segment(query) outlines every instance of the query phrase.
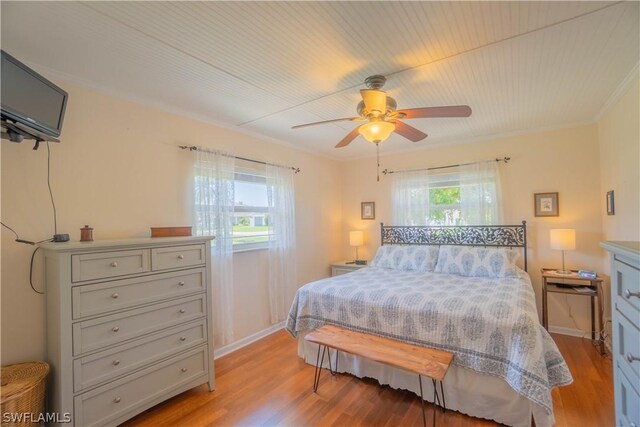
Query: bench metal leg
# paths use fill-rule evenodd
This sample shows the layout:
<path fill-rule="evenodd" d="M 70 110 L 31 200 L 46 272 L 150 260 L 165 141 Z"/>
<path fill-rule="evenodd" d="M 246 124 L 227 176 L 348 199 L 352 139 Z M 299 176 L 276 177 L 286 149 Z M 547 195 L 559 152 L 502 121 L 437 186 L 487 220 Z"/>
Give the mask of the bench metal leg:
<path fill-rule="evenodd" d="M 426 418 L 424 406 L 424 399 L 423 394 L 422 379 L 420 374 L 417 376 L 419 377 L 420 393 L 420 403 L 422 411 L 423 426 L 426 427 Z M 434 413 L 434 427 L 435 427 L 435 411 Z"/>
<path fill-rule="evenodd" d="M 446 408 L 443 385 L 442 381 L 440 381 L 440 389 L 441 391 L 439 396 L 437 388 L 437 382 L 434 378 L 432 381 L 434 394 L 433 401 L 433 426 L 436 427 L 436 417 L 437 405 L 442 407 L 443 414 L 446 410 Z M 426 427 L 426 418 L 424 406 L 424 398 L 423 393 L 422 378 L 419 373 L 420 396 L 421 400 L 420 401 L 422 412 L 423 423 L 424 427 Z M 440 397 L 441 395 L 442 401 L 442 405 L 440 405 Z"/>
<path fill-rule="evenodd" d="M 314 382 L 313 387 L 314 393 L 317 392 L 317 391 L 319 384 L 321 372 L 322 364 L 323 366 L 324 356 L 327 350 L 326 346 L 319 345 L 318 350 L 314 375 Z M 320 352 L 322 348 L 322 357 L 320 357 Z"/>
<path fill-rule="evenodd" d="M 437 400 L 438 407 L 439 406 L 440 406 L 443 413 L 446 411 L 446 406 L 443 387 L 443 383 L 444 382 L 440 381 L 440 390 L 441 390 L 440 394 L 438 393 L 437 388 L 437 380 L 433 379 L 432 380 L 434 391 L 434 405 Z M 440 398 L 442 399 L 442 403 L 441 405 Z"/>
<path fill-rule="evenodd" d="M 335 370 L 333 369 L 331 361 L 330 348 L 329 350 L 328 346 L 319 345 L 318 350 L 314 374 L 314 380 L 313 389 L 316 393 L 319 385 L 322 368 L 324 361 L 325 353 L 327 357 L 329 365 L 329 370 L 332 376 L 337 375 L 339 350 L 336 350 Z M 322 356 L 320 353 L 322 349 Z"/>
<path fill-rule="evenodd" d="M 433 390 L 434 392 L 434 397 L 433 402 L 435 407 L 436 401 L 438 406 L 441 406 L 440 401 L 440 399 L 437 390 L 437 383 L 435 379 L 432 379 Z"/>
<path fill-rule="evenodd" d="M 331 363 L 330 349 L 327 349 L 327 353 L 329 365 L 329 370 L 332 376 L 336 376 L 338 372 L 337 373 L 338 363 L 338 350 L 336 350 L 335 370 L 332 368 Z"/>

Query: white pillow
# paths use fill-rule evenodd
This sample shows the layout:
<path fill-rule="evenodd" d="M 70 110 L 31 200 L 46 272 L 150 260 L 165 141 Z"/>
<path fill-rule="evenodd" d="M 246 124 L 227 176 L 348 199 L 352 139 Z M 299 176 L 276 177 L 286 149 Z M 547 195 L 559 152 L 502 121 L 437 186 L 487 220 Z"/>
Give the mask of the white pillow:
<path fill-rule="evenodd" d="M 451 246 L 444 245 L 440 247 L 437 264 L 434 271 L 437 273 L 454 274 L 471 277 L 488 277 L 493 278 L 516 277 L 518 276 L 517 268 L 515 262 L 519 255 L 519 251 L 501 247 L 485 247 Z"/>
<path fill-rule="evenodd" d="M 371 266 L 407 271 L 433 272 L 437 261 L 439 250 L 437 246 L 421 245 L 382 245 L 378 250 L 374 258 L 371 263 Z"/>

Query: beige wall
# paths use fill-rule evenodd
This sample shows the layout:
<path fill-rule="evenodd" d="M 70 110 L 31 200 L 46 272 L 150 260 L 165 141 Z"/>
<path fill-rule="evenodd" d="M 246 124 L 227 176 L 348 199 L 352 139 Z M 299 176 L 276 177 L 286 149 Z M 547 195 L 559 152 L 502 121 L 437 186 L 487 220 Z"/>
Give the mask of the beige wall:
<path fill-rule="evenodd" d="M 61 144 L 52 144 L 52 183 L 58 211 L 58 230 L 79 239 L 79 230 L 85 223 L 94 226 L 94 239 L 146 236 L 150 226 L 190 224 L 190 154 L 175 148 L 182 144 L 197 144 L 263 160 L 296 165 L 302 169 L 295 182 L 298 237 L 298 284 L 327 276 L 329 261 L 354 257 L 354 249 L 348 246 L 348 230 L 365 229 L 365 245 L 360 251 L 361 258 L 370 259 L 379 245 L 379 222 L 391 223 L 390 177 L 386 176 L 377 184 L 375 157 L 339 163 L 212 125 L 171 114 L 62 83 L 71 94 Z M 508 165 L 501 165 L 506 222 L 528 221 L 530 272 L 540 307 L 540 266 L 558 266 L 561 254 L 549 248 L 548 232 L 550 228 L 571 227 L 577 230 L 577 249 L 567 253 L 567 266 L 607 272 L 606 256 L 597 243 L 605 239 L 639 239 L 638 79 L 618 102 L 597 124 L 447 147 L 429 148 L 410 153 L 386 155 L 382 144 L 382 169 L 402 169 L 435 166 L 506 156 L 513 158 Z M 14 243 L 12 235 L 3 229 L 1 261 L 2 363 L 44 358 L 45 329 L 44 299 L 29 289 L 28 272 L 31 247 Z M 30 143 L 14 144 L 3 140 L 1 153 L 2 219 L 28 240 L 45 239 L 53 233 L 51 208 L 46 183 L 46 147 L 32 152 Z M 267 263 L 265 250 L 237 254 L 233 260 L 236 297 L 234 316 L 236 340 L 269 327 L 266 279 Z M 550 323 L 558 328 L 589 330 L 588 299 L 555 295 L 550 298 Z M 560 216 L 556 218 L 535 218 L 533 214 L 533 192 L 560 192 Z M 604 215 L 604 193 L 610 189 L 616 190 L 616 216 Z M 360 220 L 360 203 L 364 201 L 376 201 L 376 220 Z M 43 287 L 41 262 L 36 257 L 35 286 Z"/>
<path fill-rule="evenodd" d="M 600 184 L 600 197 L 604 240 L 640 240 L 640 85 L 637 75 L 618 102 L 599 120 L 597 125 L 599 146 L 601 175 Z M 606 214 L 605 193 L 614 189 L 615 199 L 615 215 L 611 216 Z"/>
<path fill-rule="evenodd" d="M 74 240 L 79 240 L 79 229 L 88 223 L 94 228 L 94 239 L 148 236 L 150 226 L 182 225 L 191 223 L 191 193 L 190 174 L 193 155 L 176 147 L 182 144 L 194 144 L 228 151 L 237 155 L 301 167 L 302 172 L 295 177 L 298 239 L 298 284 L 328 276 L 328 266 L 341 248 L 339 237 L 341 230 L 341 201 L 335 192 L 340 186 L 340 163 L 280 145 L 266 142 L 229 130 L 104 95 L 68 84 L 62 85 L 70 93 L 61 144 L 51 144 L 51 181 L 58 213 L 58 231 L 69 233 Z M 13 242 L 13 235 L 3 229 L 1 258 L 2 364 L 45 357 L 45 312 L 44 297 L 31 291 L 28 281 L 29 261 L 33 248 Z M 41 240 L 53 235 L 52 212 L 46 182 L 47 147 L 33 152 L 31 142 L 15 144 L 2 140 L 2 221 L 15 228 L 24 239 Z M 265 250 L 239 254 L 234 258 L 235 303 L 235 338 L 240 339 L 270 326 L 267 294 Z M 35 280 L 36 288 L 43 287 L 41 262 L 37 258 Z"/>
<path fill-rule="evenodd" d="M 601 117 L 597 124 L 600 164 L 600 197 L 602 224 L 602 240 L 640 241 L 640 86 L 637 74 L 618 101 Z M 614 189 L 615 215 L 606 215 L 606 193 Z M 610 258 L 602 248 L 603 258 L 603 271 L 606 277 L 610 274 Z M 607 286 L 606 290 L 605 319 L 611 319 L 610 291 Z M 610 333 L 610 327 L 606 330 Z"/>
<path fill-rule="evenodd" d="M 506 223 L 517 223 L 526 219 L 528 228 L 529 270 L 538 299 L 538 307 L 541 307 L 539 271 L 541 267 L 559 267 L 562 254 L 549 248 L 549 230 L 553 228 L 575 228 L 577 235 L 577 250 L 566 253 L 566 267 L 601 270 L 603 256 L 598 246 L 601 237 L 601 209 L 599 183 L 599 154 L 596 125 L 544 132 L 439 148 L 427 148 L 414 152 L 381 156 L 381 169 L 397 170 L 447 165 L 506 156 L 511 156 L 510 164 L 500 164 Z M 347 235 L 349 230 L 360 229 L 365 230 L 365 247 L 361 249 L 360 258 L 371 259 L 380 243 L 379 222 L 391 223 L 391 177 L 382 175 L 381 182 L 376 182 L 376 158 L 348 161 L 343 168 L 344 185 L 342 190 L 344 223 L 342 244 L 344 253 L 354 257 L 353 249 L 348 246 Z M 552 294 L 550 298 L 550 325 L 568 329 L 591 330 L 588 298 Z M 538 192 L 559 192 L 560 217 L 548 218 L 533 217 L 533 194 Z M 376 221 L 360 220 L 360 203 L 364 201 L 376 201 Z M 428 141 L 421 143 L 428 147 Z"/>

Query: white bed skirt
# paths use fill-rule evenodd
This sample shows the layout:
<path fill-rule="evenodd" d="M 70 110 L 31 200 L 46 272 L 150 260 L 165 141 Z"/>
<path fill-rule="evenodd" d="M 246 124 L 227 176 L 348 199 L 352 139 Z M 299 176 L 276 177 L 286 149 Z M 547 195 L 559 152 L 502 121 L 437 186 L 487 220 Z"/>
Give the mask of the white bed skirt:
<path fill-rule="evenodd" d="M 451 409 L 472 416 L 496 421 L 500 423 L 516 427 L 531 427 L 532 415 L 537 427 L 545 427 L 553 425 L 555 421 L 553 415 L 547 414 L 545 410 L 517 393 L 502 379 L 455 366 L 451 366 L 443 383 L 447 410 Z M 377 379 L 379 383 L 397 389 L 409 390 L 419 395 L 419 385 L 417 375 L 403 370 L 385 365 L 340 351 L 337 371 L 350 373 L 360 378 L 367 377 Z M 309 343 L 303 339 L 305 333 L 298 334 L 298 354 L 309 364 L 315 366 L 318 348 L 317 344 Z M 423 379 L 424 399 L 432 403 L 434 395 L 431 381 Z M 335 351 L 331 351 L 332 366 L 335 365 Z M 324 367 L 328 369 L 328 362 L 325 356 Z M 326 378 L 324 372 L 319 387 Z"/>

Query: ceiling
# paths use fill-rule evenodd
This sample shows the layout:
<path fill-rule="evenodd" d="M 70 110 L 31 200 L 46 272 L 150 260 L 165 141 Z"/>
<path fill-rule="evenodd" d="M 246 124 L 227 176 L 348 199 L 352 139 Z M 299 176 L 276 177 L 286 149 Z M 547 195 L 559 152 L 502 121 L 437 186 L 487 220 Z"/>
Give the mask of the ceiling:
<path fill-rule="evenodd" d="M 344 122 L 292 130 L 292 125 L 354 115 L 365 77 L 382 73 L 388 80 L 384 89 L 397 100 L 399 109 L 427 106 L 467 104 L 474 110 L 470 118 L 418 119 L 407 121 L 430 136 L 417 144 L 395 135 L 380 145 L 382 154 L 502 135 L 591 122 L 639 62 L 639 2 L 150 2 L 1 2 L 1 48 L 49 76 L 70 80 L 286 144 L 341 160 L 373 155 L 373 146 L 360 137 L 345 148 L 332 147 L 359 123 Z"/>

